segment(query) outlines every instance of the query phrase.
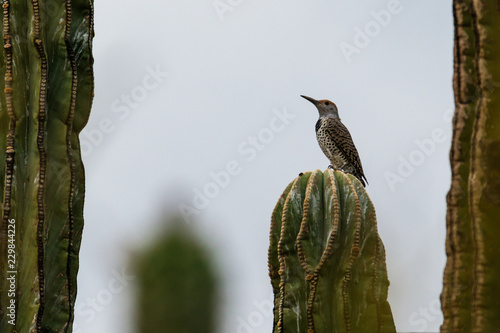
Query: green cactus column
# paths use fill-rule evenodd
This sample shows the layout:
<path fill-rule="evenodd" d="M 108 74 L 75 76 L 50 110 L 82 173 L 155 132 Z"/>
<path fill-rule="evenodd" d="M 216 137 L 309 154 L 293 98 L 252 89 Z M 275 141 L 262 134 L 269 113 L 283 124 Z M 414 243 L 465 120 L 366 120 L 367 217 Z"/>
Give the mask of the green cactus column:
<path fill-rule="evenodd" d="M 213 258 L 202 243 L 193 234 L 191 229 L 174 220 L 174 226 L 168 230 L 167 234 L 154 241 L 138 258 L 136 266 L 136 275 L 138 279 L 138 332 L 145 333 L 155 332 L 170 333 L 211 333 L 215 331 L 217 308 L 217 281 L 213 264 Z"/>
<path fill-rule="evenodd" d="M 353 176 L 337 171 L 327 170 L 323 172 L 318 170 L 299 175 L 284 191 L 272 214 L 269 253 L 269 272 L 275 297 L 274 304 L 274 333 L 396 332 L 387 296 L 389 282 L 387 278 L 384 247 L 378 234 L 374 207 L 361 183 Z"/>
<path fill-rule="evenodd" d="M 78 256 L 83 225 L 84 173 L 78 136 L 88 120 L 93 96 L 93 65 L 91 41 L 93 37 L 93 1 L 15 0 L 3 0 L 2 5 L 3 50 L 0 54 L 0 147 L 0 198 L 1 202 L 0 255 L 0 332 L 71 332 L 76 294 L 76 280 L 78 268 Z"/>
<path fill-rule="evenodd" d="M 443 290 L 441 298 L 444 321 L 441 327 L 441 332 L 500 332 L 500 184 L 500 3 L 496 0 L 454 0 L 453 7 L 455 24 L 454 75 L 453 81 L 456 109 L 453 121 L 453 136 L 450 157 L 452 172 L 452 184 L 448 195 L 446 251 L 448 257 L 444 273 Z"/>

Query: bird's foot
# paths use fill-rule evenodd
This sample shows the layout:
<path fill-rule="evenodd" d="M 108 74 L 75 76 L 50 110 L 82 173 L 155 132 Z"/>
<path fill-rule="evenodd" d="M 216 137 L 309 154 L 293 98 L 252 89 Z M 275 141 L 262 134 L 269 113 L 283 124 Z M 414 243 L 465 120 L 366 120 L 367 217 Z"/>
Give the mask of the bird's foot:
<path fill-rule="evenodd" d="M 328 169 L 331 169 L 335 171 L 338 169 L 334 168 L 331 164 L 328 166 Z"/>

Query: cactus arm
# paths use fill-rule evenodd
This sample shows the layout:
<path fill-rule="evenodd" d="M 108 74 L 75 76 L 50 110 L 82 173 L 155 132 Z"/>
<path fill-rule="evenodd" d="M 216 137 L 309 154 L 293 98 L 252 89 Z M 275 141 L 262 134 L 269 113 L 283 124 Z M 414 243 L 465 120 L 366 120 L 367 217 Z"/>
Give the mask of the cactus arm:
<path fill-rule="evenodd" d="M 270 275 L 275 295 L 274 332 L 330 332 L 334 331 L 353 332 L 394 332 L 395 328 L 387 298 L 388 283 L 386 270 L 384 249 L 377 232 L 375 210 L 363 186 L 354 176 L 331 170 L 323 172 L 318 170 L 302 174 L 289 185 L 281 197 L 272 214 L 271 235 L 269 254 Z M 280 264 L 280 270 L 276 273 L 277 259 Z M 276 240 L 279 231 L 280 240 Z M 278 275 L 280 283 L 277 289 Z"/>
<path fill-rule="evenodd" d="M 89 115 L 93 88 L 91 41 L 93 36 L 92 1 L 67 1 L 48 4 L 42 1 L 33 0 L 29 2 L 3 1 L 3 22 L 4 49 L 1 55 L 0 80 L 4 93 L 0 98 L 0 151 L 2 215 L 0 288 L 3 292 L 8 287 L 4 282 L 6 264 L 5 227 L 9 219 L 16 219 L 16 254 L 17 258 L 16 297 L 16 314 L 15 327 L 6 322 L 9 318 L 0 315 L 0 331 L 16 330 L 21 332 L 71 332 L 76 291 L 76 276 L 78 269 L 78 255 L 83 224 L 84 181 L 78 134 L 86 123 Z M 1 315 L 9 299 L 5 293 L 1 293 Z"/>
<path fill-rule="evenodd" d="M 216 327 L 215 307 L 218 302 L 217 297 L 218 279 L 213 266 L 213 257 L 210 252 L 198 238 L 193 236 L 191 229 L 180 224 L 169 229 L 168 234 L 152 241 L 148 247 L 137 259 L 135 271 L 138 293 L 137 332 L 192 333 L 204 332 L 209 333 L 214 332 Z M 167 222 L 183 223 L 181 219 Z"/>
<path fill-rule="evenodd" d="M 500 278 L 497 262 L 500 252 L 498 245 L 500 233 L 498 218 L 500 214 L 500 172 L 498 168 L 500 161 L 500 132 L 498 128 L 500 123 L 500 98 L 498 93 L 500 78 L 500 64 L 496 56 L 500 53 L 500 14 L 498 1 L 492 0 L 453 1 L 453 9 L 455 25 L 454 75 L 453 80 L 456 108 L 453 120 L 453 133 L 450 160 L 452 172 L 452 183 L 447 198 L 447 229 L 446 244 L 447 262 L 445 266 L 441 299 L 444 320 L 440 330 L 444 332 L 485 332 L 497 330 L 500 325 L 498 296 L 500 287 L 497 282 Z"/>

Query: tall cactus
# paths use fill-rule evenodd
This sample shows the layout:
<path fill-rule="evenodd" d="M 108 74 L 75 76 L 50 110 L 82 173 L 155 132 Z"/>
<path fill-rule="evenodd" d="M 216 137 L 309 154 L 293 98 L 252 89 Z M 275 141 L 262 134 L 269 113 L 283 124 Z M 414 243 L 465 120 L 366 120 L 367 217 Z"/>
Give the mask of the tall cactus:
<path fill-rule="evenodd" d="M 217 293 L 217 279 L 215 275 L 212 258 L 203 244 L 192 234 L 192 230 L 178 222 L 169 229 L 167 234 L 154 241 L 144 253 L 138 257 L 136 268 L 138 280 L 138 332 L 184 333 L 215 332 Z"/>
<path fill-rule="evenodd" d="M 0 122 L 0 181 L 1 219 L 0 240 L 0 332 L 71 332 L 76 294 L 76 280 L 78 268 L 78 257 L 83 225 L 84 175 L 78 135 L 88 121 L 93 95 L 93 61 L 91 52 L 93 33 L 93 0 L 41 1 L 2 0 L 3 15 L 2 26 L 4 46 L 0 56 Z"/>
<path fill-rule="evenodd" d="M 275 297 L 274 304 L 274 333 L 293 333 L 368 332 L 396 332 L 390 307 L 387 301 L 388 282 L 385 261 L 385 251 L 377 231 L 375 210 L 363 186 L 354 176 L 337 171 L 327 170 L 323 172 L 318 170 L 299 175 L 284 191 L 272 214 L 269 253 L 269 272 Z"/>
<path fill-rule="evenodd" d="M 496 0 L 454 0 L 453 5 L 455 24 L 455 59 L 453 84 L 454 88 L 456 109 L 453 121 L 453 136 L 450 157 L 452 172 L 452 182 L 448 197 L 446 250 L 447 256 L 441 299 L 444 321 L 441 327 L 441 332 L 498 332 L 500 325 L 500 266 L 497 261 L 500 256 L 500 168 L 500 73 L 500 3 Z"/>

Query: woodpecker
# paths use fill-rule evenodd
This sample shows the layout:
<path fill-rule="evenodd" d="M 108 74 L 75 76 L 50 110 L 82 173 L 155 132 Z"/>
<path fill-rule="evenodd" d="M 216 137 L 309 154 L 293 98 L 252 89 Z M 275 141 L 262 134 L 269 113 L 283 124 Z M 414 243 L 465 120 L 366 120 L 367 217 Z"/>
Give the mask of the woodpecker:
<path fill-rule="evenodd" d="M 349 132 L 339 117 L 337 106 L 332 102 L 328 100 L 316 100 L 308 96 L 300 95 L 316 106 L 319 112 L 319 118 L 316 124 L 316 135 L 320 147 L 330 162 L 329 168 L 342 171 L 354 175 L 364 186 L 368 183 L 364 174 L 361 162 L 356 148 Z"/>

